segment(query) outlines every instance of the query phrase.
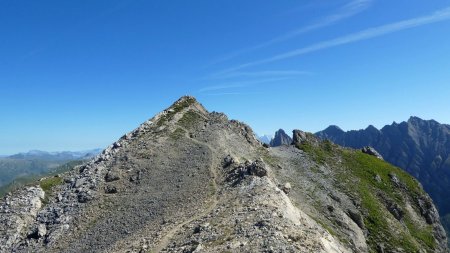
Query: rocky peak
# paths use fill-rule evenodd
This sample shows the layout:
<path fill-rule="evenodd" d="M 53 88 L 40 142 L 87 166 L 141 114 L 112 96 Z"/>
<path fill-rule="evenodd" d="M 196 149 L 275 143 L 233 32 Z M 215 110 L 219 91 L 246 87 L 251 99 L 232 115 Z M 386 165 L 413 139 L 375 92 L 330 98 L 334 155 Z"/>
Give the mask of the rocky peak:
<path fill-rule="evenodd" d="M 411 116 L 408 120 L 407 122 L 411 122 L 409 123 L 424 121 L 422 119 L 416 116 Z"/>
<path fill-rule="evenodd" d="M 292 142 L 292 138 L 288 135 L 287 135 L 283 129 L 280 129 L 276 132 L 275 133 L 274 138 L 271 140 L 270 145 L 271 147 L 275 147 L 283 145 L 290 145 Z"/>
<path fill-rule="evenodd" d="M 292 144 L 296 146 L 306 144 L 310 144 L 315 145 L 319 143 L 321 141 L 317 137 L 310 133 L 309 133 L 296 129 L 297 130 L 293 130 L 293 140 Z"/>
<path fill-rule="evenodd" d="M 192 107 L 200 110 L 206 113 L 207 112 L 205 108 L 197 101 L 195 97 L 191 96 L 183 96 L 171 105 L 167 110 L 170 111 L 172 110 L 177 112 L 183 109 L 188 107 Z"/>
<path fill-rule="evenodd" d="M 440 123 L 436 121 L 431 119 L 432 120 L 425 120 L 419 117 L 415 116 L 411 116 L 408 120 L 407 123 L 414 125 L 418 125 L 426 123 L 432 125 L 437 125 Z"/>
<path fill-rule="evenodd" d="M 379 131 L 375 126 L 371 125 L 369 125 L 365 130 L 365 131 L 374 133 L 378 133 Z"/>
<path fill-rule="evenodd" d="M 325 129 L 324 132 L 331 134 L 337 134 L 344 133 L 344 131 L 339 127 L 335 125 L 331 125 Z"/>

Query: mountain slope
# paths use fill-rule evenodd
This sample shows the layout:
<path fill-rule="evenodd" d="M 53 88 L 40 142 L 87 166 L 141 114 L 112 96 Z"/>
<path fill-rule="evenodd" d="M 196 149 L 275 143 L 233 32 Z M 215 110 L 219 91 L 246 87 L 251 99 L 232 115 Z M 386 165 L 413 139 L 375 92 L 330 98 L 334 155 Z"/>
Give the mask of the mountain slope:
<path fill-rule="evenodd" d="M 435 202 L 442 216 L 450 216 L 450 195 L 447 193 L 450 186 L 450 126 L 439 123 L 433 120 L 425 120 L 415 117 L 411 117 L 407 122 L 403 122 L 399 124 L 395 123 L 384 127 L 380 130 L 370 126 L 364 130 L 345 132 L 334 126 L 315 134 L 321 138 L 330 140 L 340 145 L 356 148 L 360 148 L 364 146 L 372 146 L 389 162 L 402 168 L 419 180 Z"/>
<path fill-rule="evenodd" d="M 434 205 L 415 180 L 400 170 L 376 158 L 320 141 L 300 131 L 296 131 L 295 145 L 272 148 L 264 148 L 247 125 L 227 118 L 224 114 L 207 112 L 193 97 L 183 97 L 166 110 L 114 143 L 93 160 L 59 177 L 44 178 L 38 185 L 9 194 L 0 204 L 0 250 L 20 252 L 339 252 L 372 252 L 376 251 L 397 252 L 445 252 L 446 239 Z"/>

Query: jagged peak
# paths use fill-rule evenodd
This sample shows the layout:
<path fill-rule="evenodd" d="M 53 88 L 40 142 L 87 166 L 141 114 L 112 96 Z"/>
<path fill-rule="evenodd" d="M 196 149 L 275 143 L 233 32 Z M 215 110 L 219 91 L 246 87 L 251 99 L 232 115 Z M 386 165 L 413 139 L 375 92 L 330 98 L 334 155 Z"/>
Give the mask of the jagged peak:
<path fill-rule="evenodd" d="M 150 124 L 155 123 L 160 126 L 165 125 L 178 115 L 183 116 L 181 115 L 190 110 L 193 110 L 205 116 L 208 114 L 208 111 L 199 103 L 195 97 L 186 95 L 180 98 L 169 107 L 145 123 L 143 124 Z"/>
<path fill-rule="evenodd" d="M 369 131 L 379 131 L 375 126 L 371 125 L 370 125 L 364 130 Z"/>
<path fill-rule="evenodd" d="M 344 132 L 344 130 L 342 130 L 339 126 L 335 125 L 331 125 L 327 127 L 323 132 Z"/>
<path fill-rule="evenodd" d="M 415 121 L 424 121 L 419 117 L 415 116 L 411 116 L 408 120 L 408 122 Z"/>
<path fill-rule="evenodd" d="M 286 134 L 284 130 L 285 129 L 280 128 L 279 130 L 275 132 L 275 134 L 280 133 Z"/>
<path fill-rule="evenodd" d="M 279 130 L 275 132 L 274 138 L 271 140 L 270 145 L 270 146 L 275 147 L 285 145 L 290 145 L 292 142 L 292 137 L 287 134 L 286 134 L 284 130 L 280 128 Z"/>
<path fill-rule="evenodd" d="M 193 96 L 187 95 L 185 95 L 181 97 L 176 101 L 175 101 L 171 107 L 175 106 L 179 104 L 186 103 L 198 103 L 197 99 Z"/>
<path fill-rule="evenodd" d="M 180 97 L 176 102 L 174 102 L 167 110 L 166 108 L 165 112 L 176 112 L 176 113 L 188 107 L 191 107 L 199 109 L 203 112 L 206 112 L 206 109 L 199 103 L 195 97 L 187 95 Z"/>
<path fill-rule="evenodd" d="M 408 120 L 407 123 L 412 124 L 419 124 L 424 122 L 434 124 L 441 124 L 435 120 L 431 119 L 429 120 L 425 120 L 419 117 L 415 116 L 411 116 Z"/>

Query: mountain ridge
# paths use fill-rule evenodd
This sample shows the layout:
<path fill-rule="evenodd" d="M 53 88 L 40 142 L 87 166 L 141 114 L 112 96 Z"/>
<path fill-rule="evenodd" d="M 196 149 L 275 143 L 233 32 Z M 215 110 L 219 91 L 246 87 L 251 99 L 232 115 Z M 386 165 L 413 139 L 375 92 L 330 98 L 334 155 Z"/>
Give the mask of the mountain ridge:
<path fill-rule="evenodd" d="M 53 152 L 38 150 L 31 150 L 27 152 L 22 152 L 8 156 L 4 156 L 4 158 L 19 159 L 30 159 L 53 160 L 74 160 L 79 159 L 85 157 L 94 156 L 100 153 L 103 149 L 98 148 L 94 149 L 80 151 L 53 151 Z"/>
<path fill-rule="evenodd" d="M 267 252 L 366 252 L 378 250 L 391 252 L 422 251 L 448 252 L 444 246 L 447 241 L 432 201 L 414 179 L 400 170 L 374 157 L 319 140 L 310 134 L 295 130 L 293 144 L 267 149 L 257 139 L 249 125 L 230 119 L 223 113 L 209 112 L 192 97 L 182 97 L 170 107 L 122 137 L 90 161 L 56 177 L 44 178 L 37 185 L 22 189 L 10 194 L 0 202 L 0 250 L 22 252 Z M 360 189 L 354 190 L 355 182 L 359 182 Z"/>

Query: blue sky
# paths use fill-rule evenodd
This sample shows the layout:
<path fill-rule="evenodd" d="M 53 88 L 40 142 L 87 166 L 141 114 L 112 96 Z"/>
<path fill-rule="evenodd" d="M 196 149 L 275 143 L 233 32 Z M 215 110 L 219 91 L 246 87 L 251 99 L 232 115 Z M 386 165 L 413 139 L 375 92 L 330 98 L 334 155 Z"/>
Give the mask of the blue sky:
<path fill-rule="evenodd" d="M 450 124 L 450 1 L 397 0 L 275 1 L 239 1 L 217 0 L 179 1 L 109 0 L 52 1 L 0 0 L 0 154 L 10 154 L 31 149 L 56 150 L 79 150 L 105 146 L 165 108 L 182 95 L 192 94 L 210 110 L 225 112 L 232 118 L 247 122 L 258 134 L 271 134 L 280 127 L 290 131 L 295 128 L 315 132 L 335 123 L 344 129 L 360 129 L 372 124 L 378 127 L 407 119 L 413 115 Z"/>

